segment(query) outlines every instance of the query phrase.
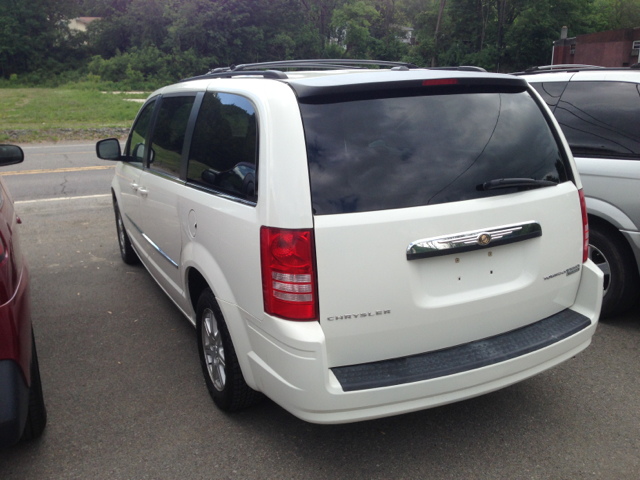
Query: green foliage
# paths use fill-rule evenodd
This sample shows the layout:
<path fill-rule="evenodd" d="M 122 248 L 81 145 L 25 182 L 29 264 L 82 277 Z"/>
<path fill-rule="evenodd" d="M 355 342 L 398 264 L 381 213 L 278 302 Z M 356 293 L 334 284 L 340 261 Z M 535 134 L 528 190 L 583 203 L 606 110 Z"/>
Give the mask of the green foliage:
<path fill-rule="evenodd" d="M 59 72 L 71 67 L 76 69 L 82 56 L 83 42 L 82 35 L 72 35 L 67 28 L 67 22 L 74 12 L 74 0 L 0 0 L 0 77 L 8 78 L 12 73 L 22 73 L 45 69 L 50 72 Z"/>
<path fill-rule="evenodd" d="M 550 63 L 553 42 L 559 38 L 561 28 L 565 25 L 569 26 L 571 36 L 623 27 L 640 26 L 640 3 L 636 0 L 447 0 L 436 45 L 434 34 L 440 0 L 427 0 L 422 6 L 414 24 L 418 32 L 419 45 L 413 46 L 406 58 L 421 58 L 425 64 L 435 56 L 439 65 L 479 65 L 491 71 L 512 71 Z M 614 12 L 624 12 L 628 21 L 624 23 Z"/>
<path fill-rule="evenodd" d="M 368 58 L 409 61 L 424 66 L 434 61 L 439 65 L 475 64 L 490 70 L 512 71 L 550 62 L 551 48 L 563 25 L 567 25 L 571 36 L 598 31 L 640 26 L 640 1 L 636 0 L 28 0 L 0 0 L 0 87 L 49 86 L 69 85 L 73 88 L 119 88 L 150 89 L 221 66 L 284 59 L 309 58 Z M 68 27 L 68 21 L 78 15 L 101 16 L 101 20 L 91 23 L 86 33 L 71 32 Z M 406 32 L 400 27 L 412 27 L 415 41 L 411 46 L 401 41 Z M 442 5 L 443 11 L 436 31 Z"/>
<path fill-rule="evenodd" d="M 356 58 L 361 58 L 366 57 L 373 38 L 370 33 L 370 28 L 373 22 L 379 19 L 379 12 L 371 5 L 362 0 L 358 0 L 353 2 L 347 3 L 341 7 L 334 10 L 331 25 L 332 36 L 341 44 L 345 45 L 345 56 Z"/>
<path fill-rule="evenodd" d="M 145 48 L 133 47 L 130 51 L 123 54 L 118 53 L 110 59 L 105 59 L 100 56 L 94 56 L 88 64 L 88 70 L 91 75 L 97 76 L 103 80 L 121 84 L 133 90 L 146 89 L 154 89 L 193 75 L 197 73 L 201 74 L 207 71 L 212 59 L 201 58 L 192 50 L 182 52 L 178 51 L 166 54 L 153 45 Z"/>
<path fill-rule="evenodd" d="M 598 17 L 597 20 L 600 26 L 604 26 L 604 28 L 598 28 L 596 31 L 615 29 L 640 27 L 640 1 L 636 0 L 594 0 L 594 9 Z"/>

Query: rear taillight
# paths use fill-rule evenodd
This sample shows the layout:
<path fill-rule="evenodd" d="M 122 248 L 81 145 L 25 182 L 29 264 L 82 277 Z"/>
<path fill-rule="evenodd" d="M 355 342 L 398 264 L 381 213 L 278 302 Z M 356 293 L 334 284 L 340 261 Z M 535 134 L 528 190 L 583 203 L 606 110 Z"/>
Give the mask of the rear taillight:
<path fill-rule="evenodd" d="M 589 229 L 587 211 L 585 198 L 584 193 L 582 189 L 579 189 L 579 196 L 582 216 L 583 236 L 583 263 L 587 261 L 588 257 L 589 247 Z"/>
<path fill-rule="evenodd" d="M 297 230 L 281 229 L 263 226 L 260 233 L 261 237 L 261 253 L 264 306 L 266 313 L 290 320 L 316 320 L 318 316 L 318 306 L 317 287 L 315 267 L 315 250 L 313 229 Z"/>

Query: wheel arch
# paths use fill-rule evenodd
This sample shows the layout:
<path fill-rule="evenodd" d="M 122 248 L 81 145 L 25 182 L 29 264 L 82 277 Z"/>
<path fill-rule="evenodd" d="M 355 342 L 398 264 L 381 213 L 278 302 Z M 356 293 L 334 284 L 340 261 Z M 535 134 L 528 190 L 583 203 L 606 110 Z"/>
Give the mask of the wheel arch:
<path fill-rule="evenodd" d="M 610 236 L 614 236 L 620 240 L 627 250 L 627 253 L 636 260 L 636 268 L 640 276 L 640 257 L 633 248 L 629 240 L 620 230 L 617 226 L 606 219 L 592 213 L 588 213 L 588 218 L 590 229 L 594 228 Z"/>
<path fill-rule="evenodd" d="M 587 196 L 585 199 L 589 218 L 593 217 L 605 222 L 613 227 L 617 230 L 638 230 L 638 228 L 630 218 L 621 210 L 612 204 L 599 199 Z"/>
<path fill-rule="evenodd" d="M 194 312 L 196 311 L 198 301 L 202 293 L 206 288 L 210 288 L 207 281 L 197 268 L 191 267 L 186 270 L 186 284 L 191 306 Z"/>
<path fill-rule="evenodd" d="M 242 311 L 234 301 L 230 301 L 233 297 L 225 297 L 231 294 L 231 290 L 215 260 L 207 254 L 204 258 L 207 265 L 190 262 L 185 270 L 185 279 L 186 291 L 192 310 L 192 320 L 197 329 L 197 304 L 201 294 L 207 288 L 211 289 L 222 314 L 230 336 L 233 343 L 245 382 L 254 390 L 259 390 L 254 379 L 249 360 L 248 353 L 252 350 L 245 322 L 242 316 Z M 201 261 L 204 257 L 198 257 Z"/>

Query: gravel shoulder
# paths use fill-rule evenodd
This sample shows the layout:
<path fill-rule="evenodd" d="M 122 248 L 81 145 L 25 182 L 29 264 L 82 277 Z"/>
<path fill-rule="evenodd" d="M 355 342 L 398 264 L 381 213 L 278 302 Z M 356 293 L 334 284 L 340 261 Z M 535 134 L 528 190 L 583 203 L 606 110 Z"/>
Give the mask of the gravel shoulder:
<path fill-rule="evenodd" d="M 130 129 L 127 127 L 105 127 L 103 128 L 90 128 L 86 129 L 66 128 L 39 129 L 5 130 L 0 130 L 0 144 L 5 142 L 25 144 L 30 143 L 52 143 L 87 140 L 96 140 L 115 137 L 121 139 L 126 139 Z"/>

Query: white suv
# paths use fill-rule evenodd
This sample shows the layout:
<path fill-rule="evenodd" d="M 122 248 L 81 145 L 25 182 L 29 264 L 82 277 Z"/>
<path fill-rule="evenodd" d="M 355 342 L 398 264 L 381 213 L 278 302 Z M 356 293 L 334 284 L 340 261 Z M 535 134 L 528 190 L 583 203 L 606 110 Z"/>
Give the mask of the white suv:
<path fill-rule="evenodd" d="M 603 273 L 587 258 L 588 228 L 580 181 L 570 151 L 555 120 L 536 92 L 523 79 L 468 69 L 432 70 L 382 62 L 379 69 L 356 69 L 336 60 L 280 62 L 220 69 L 153 92 L 137 116 L 122 157 L 117 139 L 105 139 L 96 145 L 99 158 L 119 161 L 112 189 L 121 254 L 127 264 L 139 259 L 197 330 L 201 362 L 210 393 L 218 406 L 231 412 L 256 402 L 261 392 L 298 417 L 315 423 L 338 423 L 377 418 L 458 401 L 508 386 L 563 362 L 588 346 L 596 328 L 602 299 Z"/>

